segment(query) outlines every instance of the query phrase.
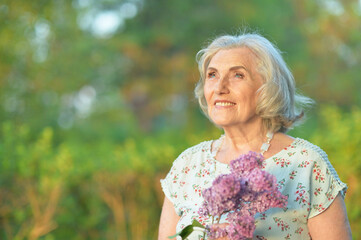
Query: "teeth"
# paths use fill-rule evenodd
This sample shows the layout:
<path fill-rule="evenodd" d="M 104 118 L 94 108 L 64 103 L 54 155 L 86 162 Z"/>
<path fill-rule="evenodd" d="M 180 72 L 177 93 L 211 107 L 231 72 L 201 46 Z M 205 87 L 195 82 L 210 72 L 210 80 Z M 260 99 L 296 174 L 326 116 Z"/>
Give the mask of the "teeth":
<path fill-rule="evenodd" d="M 214 105 L 219 106 L 227 106 L 236 105 L 234 103 L 226 102 L 218 102 Z"/>

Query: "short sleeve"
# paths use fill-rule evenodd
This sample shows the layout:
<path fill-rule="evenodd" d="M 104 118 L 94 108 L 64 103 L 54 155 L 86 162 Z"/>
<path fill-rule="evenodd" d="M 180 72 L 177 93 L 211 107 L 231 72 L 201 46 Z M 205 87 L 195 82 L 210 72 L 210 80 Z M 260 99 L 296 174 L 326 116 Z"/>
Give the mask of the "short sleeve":
<path fill-rule="evenodd" d="M 312 171 L 310 175 L 310 184 L 311 182 L 310 191 L 310 210 L 308 218 L 316 216 L 324 211 L 328 208 L 339 193 L 344 197 L 347 189 L 346 183 L 341 182 L 335 170 L 329 161 L 326 153 L 322 150 L 318 148 L 313 163 Z"/>
<path fill-rule="evenodd" d="M 181 212 L 178 208 L 179 203 L 182 189 L 180 186 L 180 181 L 182 169 L 183 169 L 186 156 L 185 152 L 183 152 L 173 163 L 173 164 L 170 170 L 165 178 L 160 180 L 161 186 L 165 195 L 173 204 L 175 208 L 177 214 L 180 216 Z"/>

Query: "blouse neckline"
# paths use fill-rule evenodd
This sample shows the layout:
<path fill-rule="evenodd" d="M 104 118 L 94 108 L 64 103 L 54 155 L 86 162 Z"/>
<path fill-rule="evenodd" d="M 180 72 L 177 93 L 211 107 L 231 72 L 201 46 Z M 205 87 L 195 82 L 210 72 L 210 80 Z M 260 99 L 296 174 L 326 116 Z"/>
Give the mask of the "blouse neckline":
<path fill-rule="evenodd" d="M 302 139 L 301 139 L 297 137 L 292 141 L 294 142 L 291 143 L 286 147 L 282 149 L 278 152 L 271 156 L 265 159 L 264 158 L 264 162 L 268 160 L 278 156 L 279 155 L 280 155 L 285 151 L 286 151 L 291 147 L 293 147 L 297 145 Z M 212 159 L 216 164 L 224 165 L 228 166 L 230 164 L 224 163 L 223 163 L 219 161 L 215 158 L 215 152 L 212 152 L 212 145 L 217 139 L 215 140 L 213 140 L 209 141 L 210 144 L 208 148 L 208 152 Z M 217 147 L 214 148 L 217 149 Z"/>

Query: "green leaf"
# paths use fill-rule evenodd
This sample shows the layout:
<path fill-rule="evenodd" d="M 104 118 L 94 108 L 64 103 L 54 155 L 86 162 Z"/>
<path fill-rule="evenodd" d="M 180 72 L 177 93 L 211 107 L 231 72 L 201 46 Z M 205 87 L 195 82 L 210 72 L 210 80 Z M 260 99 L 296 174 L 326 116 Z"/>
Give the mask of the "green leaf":
<path fill-rule="evenodd" d="M 196 227 L 205 228 L 201 223 L 194 219 L 192 223 L 192 226 Z"/>
<path fill-rule="evenodd" d="M 176 234 L 167 238 L 171 239 L 174 238 L 178 236 L 179 236 L 183 237 L 181 238 L 184 239 L 190 235 L 193 231 L 193 227 L 192 225 L 188 225 L 188 226 L 183 229 L 183 230 Z"/>
<path fill-rule="evenodd" d="M 196 220 L 193 220 L 192 224 L 185 227 L 183 230 L 176 234 L 168 237 L 170 239 L 174 238 L 178 236 L 181 236 L 183 240 L 184 239 L 186 238 L 193 232 L 194 228 L 195 227 L 204 228 L 204 226 Z"/>
<path fill-rule="evenodd" d="M 182 238 L 183 239 L 187 238 L 193 231 L 193 226 L 191 225 L 189 225 L 183 229 L 180 234 L 180 235 Z"/>

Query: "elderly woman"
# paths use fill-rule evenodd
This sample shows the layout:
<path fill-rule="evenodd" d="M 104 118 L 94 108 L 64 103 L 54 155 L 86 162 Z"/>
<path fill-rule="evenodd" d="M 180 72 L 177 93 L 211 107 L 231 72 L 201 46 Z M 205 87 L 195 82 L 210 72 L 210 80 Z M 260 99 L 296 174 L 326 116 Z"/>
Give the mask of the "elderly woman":
<path fill-rule="evenodd" d="M 195 94 L 203 111 L 214 124 L 224 130 L 224 134 L 219 139 L 203 142 L 186 150 L 175 160 L 169 173 L 161 182 L 165 197 L 159 228 L 159 239 L 165 239 L 179 231 L 196 219 L 206 225 L 208 221 L 203 219 L 196 213 L 203 201 L 201 191 L 209 187 L 218 175 L 229 173 L 229 162 L 242 154 L 253 151 L 262 153 L 265 159 L 263 163 L 264 169 L 276 176 L 280 192 L 288 197 L 287 208 L 273 208 L 256 216 L 256 229 L 252 239 L 352 239 L 344 201 L 344 197 L 347 187 L 339 178 L 323 150 L 309 142 L 300 138 L 294 138 L 284 133 L 303 118 L 302 106 L 312 101 L 308 98 L 296 94 L 293 76 L 276 47 L 265 38 L 257 34 L 242 34 L 237 36 L 222 36 L 217 38 L 207 47 L 198 53 L 198 63 L 201 77 L 196 87 Z M 193 232 L 188 239 L 202 239 L 203 233 Z"/>

